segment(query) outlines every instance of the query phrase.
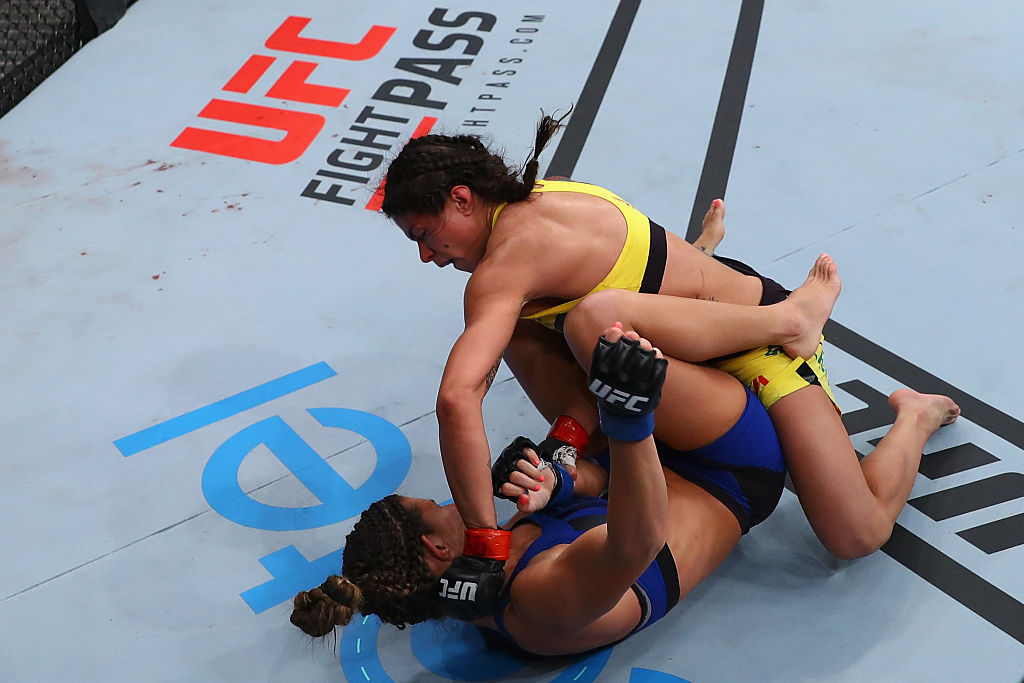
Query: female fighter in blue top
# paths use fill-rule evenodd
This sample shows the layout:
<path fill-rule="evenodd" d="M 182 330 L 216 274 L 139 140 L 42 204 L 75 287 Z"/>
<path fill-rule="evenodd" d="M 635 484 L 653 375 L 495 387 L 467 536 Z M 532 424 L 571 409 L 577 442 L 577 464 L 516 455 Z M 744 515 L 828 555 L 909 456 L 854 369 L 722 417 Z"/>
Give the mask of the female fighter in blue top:
<path fill-rule="evenodd" d="M 666 359 L 636 334 L 616 326 L 606 329 L 593 352 L 588 387 L 596 399 L 601 429 L 608 442 L 605 455 L 579 463 L 575 482 L 564 467 L 538 458 L 536 446 L 517 438 L 494 463 L 489 487 L 533 512 L 513 518 L 502 535 L 491 529 L 467 538 L 481 546 L 473 563 L 504 565 L 508 576 L 473 564 L 465 567 L 467 529 L 454 505 L 441 507 L 431 500 L 390 496 L 369 506 L 346 539 L 342 570 L 319 587 L 296 595 L 291 621 L 311 635 L 322 636 L 349 622 L 356 611 L 402 626 L 448 614 L 499 632 L 524 650 L 546 655 L 580 652 L 618 641 L 658 620 L 725 558 L 744 533 L 767 516 L 779 501 L 785 476 L 781 452 L 767 413 L 748 390 L 720 370 Z M 572 325 L 571 314 L 566 333 L 593 338 L 584 325 Z M 652 438 L 655 407 L 659 410 L 661 440 Z M 489 551 L 501 559 L 478 556 Z"/>

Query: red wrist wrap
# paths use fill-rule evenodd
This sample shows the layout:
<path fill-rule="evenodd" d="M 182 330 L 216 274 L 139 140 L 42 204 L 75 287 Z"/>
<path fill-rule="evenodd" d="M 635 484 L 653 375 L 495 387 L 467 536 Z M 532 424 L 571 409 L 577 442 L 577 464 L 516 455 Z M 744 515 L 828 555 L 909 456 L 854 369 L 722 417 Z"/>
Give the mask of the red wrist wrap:
<path fill-rule="evenodd" d="M 568 416 L 562 415 L 556 419 L 547 436 L 556 438 L 576 448 L 580 455 L 583 455 L 589 442 L 589 436 L 580 423 Z"/>
<path fill-rule="evenodd" d="M 466 528 L 463 555 L 503 561 L 507 560 L 509 555 L 511 532 L 503 529 L 477 528 Z"/>

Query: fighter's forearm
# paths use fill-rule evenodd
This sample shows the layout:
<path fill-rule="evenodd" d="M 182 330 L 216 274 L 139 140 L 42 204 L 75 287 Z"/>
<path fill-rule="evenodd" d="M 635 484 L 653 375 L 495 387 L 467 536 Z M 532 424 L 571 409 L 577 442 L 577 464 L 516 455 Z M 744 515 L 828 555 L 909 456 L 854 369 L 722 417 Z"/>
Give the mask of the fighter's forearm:
<path fill-rule="evenodd" d="M 446 476 L 455 504 L 467 526 L 480 528 L 497 526 L 496 514 L 492 494 L 490 456 L 479 401 L 449 397 L 439 397 L 437 409 L 441 455 Z"/>
<path fill-rule="evenodd" d="M 633 554 L 640 557 L 659 549 L 666 539 L 668 502 L 665 479 L 653 438 L 635 442 L 610 440 L 610 446 L 613 474 L 608 481 L 608 539 L 622 555 Z"/>
<path fill-rule="evenodd" d="M 606 470 L 591 460 L 582 459 L 577 462 L 577 473 L 575 484 L 574 495 L 581 496 L 599 496 L 607 489 L 608 475 Z"/>

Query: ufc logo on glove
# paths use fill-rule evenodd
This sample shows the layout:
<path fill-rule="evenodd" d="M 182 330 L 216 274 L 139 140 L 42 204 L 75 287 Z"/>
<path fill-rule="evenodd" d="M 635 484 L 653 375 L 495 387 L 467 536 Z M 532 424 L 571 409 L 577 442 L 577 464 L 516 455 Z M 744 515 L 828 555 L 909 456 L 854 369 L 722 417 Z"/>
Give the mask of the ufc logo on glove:
<path fill-rule="evenodd" d="M 602 382 L 598 379 L 594 379 L 589 386 L 590 391 L 610 405 L 621 402 L 625 410 L 640 413 L 643 409 L 637 405 L 650 401 L 648 397 L 630 394 L 614 388 Z"/>
<path fill-rule="evenodd" d="M 476 599 L 477 584 L 473 582 L 457 580 L 453 582 L 449 585 L 449 580 L 441 577 L 440 581 L 441 589 L 439 594 L 441 597 L 455 600 L 472 601 Z"/>

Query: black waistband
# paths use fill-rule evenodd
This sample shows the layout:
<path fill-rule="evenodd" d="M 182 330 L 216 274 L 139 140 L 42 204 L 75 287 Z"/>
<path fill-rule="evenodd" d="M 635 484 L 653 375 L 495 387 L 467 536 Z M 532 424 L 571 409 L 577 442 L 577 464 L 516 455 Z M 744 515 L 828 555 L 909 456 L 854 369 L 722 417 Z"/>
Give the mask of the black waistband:
<path fill-rule="evenodd" d="M 679 580 L 675 562 L 670 549 L 667 543 L 659 553 L 656 560 L 666 586 L 666 613 L 672 609 L 678 602 L 680 597 L 679 588 Z"/>
<path fill-rule="evenodd" d="M 667 260 L 667 241 L 665 229 L 652 220 L 650 222 L 650 242 L 647 263 L 639 290 L 640 293 L 656 294 L 660 292 Z M 564 335 L 564 324 L 567 313 L 557 314 L 552 327 L 559 333 Z"/>
<path fill-rule="evenodd" d="M 748 265 L 738 260 L 713 254 L 714 259 L 740 273 L 758 278 L 762 283 L 762 295 L 759 305 L 763 306 L 775 304 L 786 299 L 790 291 L 775 281 L 762 275 Z"/>
<path fill-rule="evenodd" d="M 667 241 L 665 229 L 654 221 L 650 219 L 650 242 L 649 253 L 646 267 L 639 292 L 653 294 L 659 293 L 662 284 L 667 258 Z"/>
<path fill-rule="evenodd" d="M 679 602 L 679 581 L 674 559 L 668 544 L 665 544 L 655 559 L 665 586 L 666 600 L 664 613 L 666 614 Z M 636 626 L 631 630 L 630 634 L 634 633 L 646 626 L 651 617 L 652 606 L 649 598 L 638 583 L 633 583 L 631 587 L 639 602 L 641 614 Z"/>

